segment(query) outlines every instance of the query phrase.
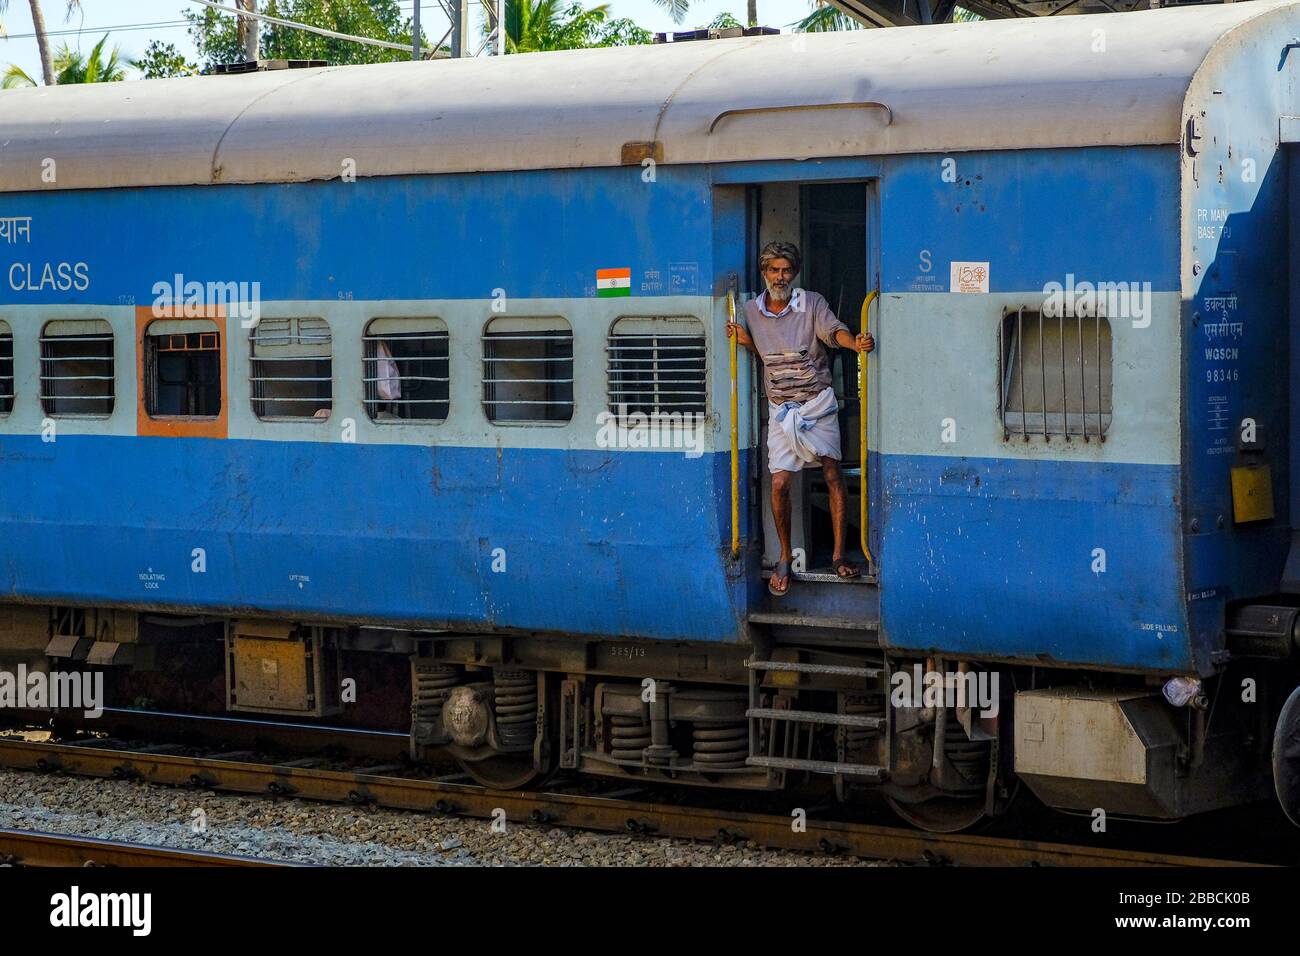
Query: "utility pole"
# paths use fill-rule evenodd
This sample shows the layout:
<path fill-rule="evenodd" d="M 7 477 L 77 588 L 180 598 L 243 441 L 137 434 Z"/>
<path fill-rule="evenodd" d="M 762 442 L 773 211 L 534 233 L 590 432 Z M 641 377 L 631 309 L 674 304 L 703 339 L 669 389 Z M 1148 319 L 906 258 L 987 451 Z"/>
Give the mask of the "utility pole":
<path fill-rule="evenodd" d="M 451 7 L 455 10 L 452 24 L 451 51 L 451 57 L 470 57 L 469 45 L 470 39 L 470 31 L 469 0 L 451 0 Z"/>
<path fill-rule="evenodd" d="M 415 0 L 414 6 L 413 17 L 412 59 L 417 61 L 421 59 L 421 11 L 420 0 Z"/>
<path fill-rule="evenodd" d="M 245 52 L 245 59 L 250 62 L 255 62 L 260 58 L 259 39 L 259 21 L 251 16 L 240 16 L 239 21 L 240 29 L 242 33 Z M 240 6 L 250 13 L 257 13 L 257 0 L 241 0 Z"/>
<path fill-rule="evenodd" d="M 505 0 L 497 0 L 495 5 L 496 11 L 497 30 L 496 41 L 496 47 L 495 51 L 497 55 L 501 56 L 506 54 L 506 34 L 505 13 L 506 5 Z"/>

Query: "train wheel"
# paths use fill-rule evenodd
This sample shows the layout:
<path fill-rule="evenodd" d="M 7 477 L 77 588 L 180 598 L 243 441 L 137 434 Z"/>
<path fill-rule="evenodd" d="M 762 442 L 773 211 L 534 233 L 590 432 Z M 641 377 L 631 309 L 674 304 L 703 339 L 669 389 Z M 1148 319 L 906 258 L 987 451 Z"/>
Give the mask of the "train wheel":
<path fill-rule="evenodd" d="M 536 768 L 531 754 L 499 754 L 478 761 L 457 760 L 461 767 L 473 780 L 483 786 L 500 790 L 522 789 L 537 780 L 541 774 Z"/>
<path fill-rule="evenodd" d="M 495 669 L 491 686 L 481 683 L 455 686 L 448 695 L 442 711 L 443 726 L 453 742 L 449 749 L 465 772 L 481 785 L 500 790 L 520 789 L 533 783 L 543 774 L 536 767 L 534 754 L 539 708 L 539 677 L 536 672 Z"/>
<path fill-rule="evenodd" d="M 1282 809 L 1293 824 L 1300 826 L 1300 688 L 1295 688 L 1284 705 L 1276 723 L 1272 753 L 1272 763 L 1275 791 Z"/>
<path fill-rule="evenodd" d="M 938 797 L 918 803 L 905 803 L 889 796 L 885 798 L 893 810 L 905 821 L 916 828 L 937 833 L 956 833 L 977 827 L 990 819 L 985 812 L 985 798 L 981 795 L 970 797 Z"/>

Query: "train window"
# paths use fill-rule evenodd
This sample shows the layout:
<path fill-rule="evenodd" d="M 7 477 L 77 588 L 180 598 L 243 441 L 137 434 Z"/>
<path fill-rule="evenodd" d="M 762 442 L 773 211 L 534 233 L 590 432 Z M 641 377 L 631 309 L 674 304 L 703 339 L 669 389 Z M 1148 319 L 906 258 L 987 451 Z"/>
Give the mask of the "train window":
<path fill-rule="evenodd" d="M 564 318 L 551 318 L 501 318 L 490 320 L 483 336 L 483 403 L 488 419 L 494 422 L 562 423 L 571 420 L 573 412 L 573 332 Z"/>
<path fill-rule="evenodd" d="M 250 334 L 251 396 L 253 413 L 260 419 L 327 419 L 332 409 L 332 336 L 327 322 L 319 318 L 263 318 Z"/>
<path fill-rule="evenodd" d="M 368 416 L 374 421 L 445 421 L 449 408 L 449 340 L 446 325 L 440 319 L 412 319 L 380 318 L 370 322 L 363 337 L 364 352 L 363 361 L 364 402 Z"/>
<path fill-rule="evenodd" d="M 152 417 L 217 417 L 221 409 L 221 383 L 220 332 L 214 322 L 203 320 L 160 320 L 147 326 L 144 341 L 144 379 L 146 411 Z"/>
<path fill-rule="evenodd" d="M 7 415 L 12 412 L 15 395 L 15 386 L 12 331 L 7 323 L 0 321 L 0 415 Z"/>
<path fill-rule="evenodd" d="M 114 341 L 111 326 L 104 320 L 58 320 L 45 323 L 40 338 L 41 359 L 40 398 L 43 410 L 48 416 L 68 416 L 106 417 L 112 413 L 115 399 L 114 378 Z"/>
<path fill-rule="evenodd" d="M 1110 323 L 1105 317 L 1064 315 L 1046 316 L 1040 312 L 1018 309 L 1005 312 L 1000 325 L 1000 405 L 1005 439 L 1017 438 L 1025 442 L 1036 437 L 1046 440 L 1056 437 L 1104 440 L 1112 419 L 1112 344 Z"/>
<path fill-rule="evenodd" d="M 609 410 L 621 419 L 631 414 L 704 414 L 706 402 L 706 349 L 703 324 L 697 319 L 688 317 L 622 317 L 613 324 L 607 347 L 607 386 Z"/>

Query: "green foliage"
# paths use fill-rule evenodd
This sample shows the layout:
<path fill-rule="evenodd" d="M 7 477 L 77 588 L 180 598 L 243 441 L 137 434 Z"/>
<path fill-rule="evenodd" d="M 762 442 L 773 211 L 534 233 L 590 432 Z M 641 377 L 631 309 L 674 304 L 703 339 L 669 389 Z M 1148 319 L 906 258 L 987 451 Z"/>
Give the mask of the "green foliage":
<path fill-rule="evenodd" d="M 187 61 L 174 45 L 155 40 L 150 42 L 143 57 L 129 61 L 130 65 L 141 71 L 146 79 L 155 79 L 193 75 L 198 72 L 198 66 Z"/>
<path fill-rule="evenodd" d="M 717 15 L 712 22 L 708 24 L 708 29 L 724 29 L 741 27 L 745 26 L 734 16 L 728 12 L 722 12 Z"/>
<path fill-rule="evenodd" d="M 680 24 L 682 23 L 689 8 L 690 0 L 653 0 L 657 5 L 664 8 L 670 15 L 675 24 Z M 719 16 L 728 16 L 726 13 Z"/>
<path fill-rule="evenodd" d="M 0 78 L 0 89 L 6 90 L 27 87 L 34 87 L 38 85 L 35 79 L 28 74 L 17 64 L 11 64 Z"/>
<path fill-rule="evenodd" d="M 594 47 L 624 46 L 649 44 L 653 42 L 653 33 L 641 27 L 629 18 L 616 18 L 605 23 L 588 45 Z"/>
<path fill-rule="evenodd" d="M 43 66 L 45 81 L 51 81 L 51 71 L 55 74 L 53 82 L 57 82 L 57 69 L 50 54 L 48 30 L 46 26 L 42 7 L 38 0 L 30 0 L 32 19 L 38 48 Z M 33 79 L 15 64 L 12 63 L 0 81 L 0 88 L 13 88 L 19 86 L 36 85 Z M 65 0 L 65 21 L 71 17 L 72 13 L 81 10 L 81 0 Z M 8 10 L 9 0 L 0 0 L 0 15 Z M 2 21 L 0 23 L 0 38 L 6 35 Z"/>
<path fill-rule="evenodd" d="M 53 63 L 58 85 L 121 81 L 125 79 L 125 63 L 121 60 L 119 47 L 114 46 L 105 60 L 104 50 L 109 34 L 96 43 L 89 55 L 84 55 L 78 50 L 73 50 L 64 42 L 53 55 Z M 0 89 L 11 89 L 37 85 L 36 81 L 14 63 L 0 79 Z"/>
<path fill-rule="evenodd" d="M 652 42 L 652 34 L 627 18 L 609 19 L 608 6 L 585 7 L 574 0 L 506 0 L 506 47 L 508 53 L 530 52 L 643 44 Z"/>
<path fill-rule="evenodd" d="M 842 31 L 863 29 L 863 24 L 842 11 L 819 0 L 814 0 L 814 9 L 804 18 L 792 25 L 795 32 L 823 32 Z"/>
<path fill-rule="evenodd" d="M 270 16 L 344 33 L 411 46 L 413 27 L 410 18 L 403 16 L 396 0 L 269 0 L 259 6 L 259 11 Z M 265 59 L 319 59 L 334 64 L 353 64 L 410 60 L 410 53 L 321 36 L 303 31 L 263 22 L 260 37 L 261 56 Z M 245 56 L 239 37 L 236 17 L 205 7 L 201 12 L 183 11 L 190 24 L 188 30 L 206 68 L 243 61 Z"/>
<path fill-rule="evenodd" d="M 607 4 L 588 8 L 577 0 L 506 0 L 507 52 L 511 53 L 652 43 L 652 34 L 627 18 L 610 18 Z M 412 26 L 410 17 L 403 17 L 396 0 L 268 0 L 262 13 L 343 33 L 410 45 Z M 336 64 L 385 62 L 409 59 L 408 53 L 319 36 L 266 23 L 259 37 L 263 59 L 320 59 Z M 206 68 L 244 60 L 235 17 L 206 8 L 201 12 L 185 11 L 191 37 Z M 690 0 L 655 0 L 678 18 L 685 12 Z"/>
<path fill-rule="evenodd" d="M 826 32 L 864 29 L 864 24 L 840 10 L 827 4 L 824 0 L 812 0 L 813 8 L 809 15 L 791 25 L 796 32 Z M 976 22 L 986 18 L 957 5 L 953 10 L 952 22 Z"/>

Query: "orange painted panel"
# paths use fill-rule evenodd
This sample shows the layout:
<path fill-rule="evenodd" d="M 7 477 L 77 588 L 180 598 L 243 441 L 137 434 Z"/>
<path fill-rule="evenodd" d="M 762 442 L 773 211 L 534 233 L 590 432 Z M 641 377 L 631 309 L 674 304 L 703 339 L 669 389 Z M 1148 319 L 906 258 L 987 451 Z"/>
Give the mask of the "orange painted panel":
<path fill-rule="evenodd" d="M 224 330 L 225 308 L 218 306 L 204 307 L 202 315 L 185 314 L 185 309 L 156 309 L 139 305 L 136 309 L 136 344 L 138 376 L 137 431 L 138 436 L 224 438 L 228 437 L 229 398 L 227 392 L 228 382 L 227 369 L 228 343 L 223 343 L 219 351 L 221 402 L 219 415 L 213 418 L 199 418 L 180 416 L 150 417 L 146 406 L 146 385 L 143 379 L 145 368 L 144 344 L 147 328 L 151 322 L 162 319 L 204 321 L 216 321 L 225 340 Z"/>

